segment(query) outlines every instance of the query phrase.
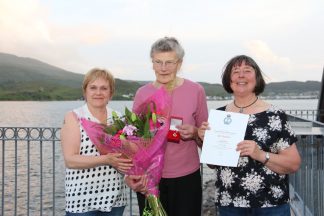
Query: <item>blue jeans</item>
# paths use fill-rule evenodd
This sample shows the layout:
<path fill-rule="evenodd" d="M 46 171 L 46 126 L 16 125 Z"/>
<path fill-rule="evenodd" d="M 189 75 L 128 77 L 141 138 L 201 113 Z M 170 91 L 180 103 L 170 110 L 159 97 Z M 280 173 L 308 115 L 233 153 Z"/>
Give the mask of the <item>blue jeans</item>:
<path fill-rule="evenodd" d="M 121 206 L 123 207 L 113 207 L 110 212 L 93 211 L 81 213 L 74 213 L 66 212 L 66 216 L 122 216 L 125 208 L 125 206 Z"/>
<path fill-rule="evenodd" d="M 234 207 L 230 207 L 218 206 L 218 211 L 219 209 L 220 216 L 289 216 L 291 215 L 290 210 L 290 205 L 288 204 L 283 204 L 285 205 L 274 206 L 276 207 L 256 208 L 246 208 Z"/>

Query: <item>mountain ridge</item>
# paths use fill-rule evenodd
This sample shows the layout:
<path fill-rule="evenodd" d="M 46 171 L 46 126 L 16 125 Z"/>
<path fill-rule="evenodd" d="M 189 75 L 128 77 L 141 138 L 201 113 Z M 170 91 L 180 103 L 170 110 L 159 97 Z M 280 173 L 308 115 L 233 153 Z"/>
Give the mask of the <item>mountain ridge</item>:
<path fill-rule="evenodd" d="M 82 98 L 82 92 L 81 88 L 84 75 L 65 70 L 33 58 L 25 57 L 20 57 L 15 55 L 0 52 L 0 100 L 76 100 Z M 287 96 L 298 95 L 318 96 L 319 94 L 321 83 L 317 81 L 307 81 L 303 82 L 297 81 L 286 81 L 284 82 L 276 82 L 268 83 L 262 96 L 270 96 L 283 95 Z M 113 100 L 131 100 L 139 87 L 150 81 L 141 81 L 123 80 L 116 78 L 116 93 Z M 231 96 L 223 89 L 221 84 L 215 83 L 199 82 L 204 88 L 207 96 L 211 99 L 223 99 Z"/>

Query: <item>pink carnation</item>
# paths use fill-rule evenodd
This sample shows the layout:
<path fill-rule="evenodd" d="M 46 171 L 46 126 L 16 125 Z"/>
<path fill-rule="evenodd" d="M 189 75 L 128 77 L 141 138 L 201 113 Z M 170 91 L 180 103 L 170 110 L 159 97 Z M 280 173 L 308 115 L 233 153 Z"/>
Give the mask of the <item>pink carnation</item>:
<path fill-rule="evenodd" d="M 127 134 L 125 135 L 130 136 L 135 135 L 135 133 L 137 130 L 137 128 L 135 126 L 131 125 L 126 125 L 123 129 L 123 134 Z"/>

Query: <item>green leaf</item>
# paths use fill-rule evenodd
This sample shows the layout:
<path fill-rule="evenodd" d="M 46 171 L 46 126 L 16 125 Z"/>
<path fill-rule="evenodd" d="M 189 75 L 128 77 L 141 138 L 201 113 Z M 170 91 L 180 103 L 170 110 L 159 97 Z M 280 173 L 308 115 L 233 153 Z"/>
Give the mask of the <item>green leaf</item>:
<path fill-rule="evenodd" d="M 137 118 L 136 114 L 132 112 L 131 117 L 132 122 L 135 122 Z"/>
<path fill-rule="evenodd" d="M 151 109 L 150 102 L 147 106 L 147 114 L 150 114 L 151 113 Z"/>
<path fill-rule="evenodd" d="M 125 140 L 126 138 L 124 134 L 122 134 L 118 137 L 122 140 Z"/>
<path fill-rule="evenodd" d="M 151 134 L 149 130 L 149 119 L 146 119 L 144 126 L 143 138 L 151 138 Z"/>
<path fill-rule="evenodd" d="M 125 114 L 126 120 L 128 123 L 128 124 L 132 122 L 131 119 L 132 112 L 126 107 L 125 108 Z"/>
<path fill-rule="evenodd" d="M 113 120 L 114 119 L 119 119 L 119 118 L 116 112 L 114 111 L 112 111 Z"/>
<path fill-rule="evenodd" d="M 156 112 L 157 111 L 156 104 L 156 103 L 152 101 L 151 103 L 153 104 L 153 112 Z"/>
<path fill-rule="evenodd" d="M 119 120 L 115 120 L 115 122 L 114 122 L 117 128 L 117 130 L 120 130 L 124 128 L 125 126 L 125 122 L 121 121 L 123 120 L 117 119 Z"/>
<path fill-rule="evenodd" d="M 157 121 L 157 118 L 156 113 L 152 113 L 152 120 L 155 125 Z"/>
<path fill-rule="evenodd" d="M 112 135 L 116 134 L 118 130 L 115 125 L 112 125 L 105 127 L 104 131 L 108 134 Z"/>

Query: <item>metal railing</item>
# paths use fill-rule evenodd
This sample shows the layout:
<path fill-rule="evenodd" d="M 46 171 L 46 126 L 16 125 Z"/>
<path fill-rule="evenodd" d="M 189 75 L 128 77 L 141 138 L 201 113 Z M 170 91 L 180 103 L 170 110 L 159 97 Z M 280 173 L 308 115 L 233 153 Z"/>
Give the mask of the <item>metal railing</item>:
<path fill-rule="evenodd" d="M 301 109 L 298 109 L 294 110 L 285 110 L 286 113 L 297 117 L 304 118 L 310 120 L 315 121 L 320 118 L 318 117 L 323 117 L 324 115 L 324 110 L 305 109 L 301 110 Z"/>
<path fill-rule="evenodd" d="M 1 215 L 55 215 L 56 203 L 58 191 L 56 185 L 58 179 L 56 177 L 59 172 L 57 165 L 58 149 L 56 148 L 59 141 L 59 128 L 46 128 L 0 127 L 1 155 L 1 211 Z M 62 194 L 64 199 L 64 191 Z"/>
<path fill-rule="evenodd" d="M 1 204 L 0 215 L 64 215 L 64 209 L 65 205 L 64 196 L 64 166 L 59 137 L 60 137 L 60 128 L 38 128 L 16 127 L 0 127 L 0 140 L 1 146 L 0 150 L 1 176 L 0 180 L 1 188 Z M 298 138 L 297 146 L 302 157 L 302 164 L 300 170 L 296 173 L 290 176 L 291 200 L 291 207 L 296 215 L 324 215 L 324 189 L 323 185 L 324 179 L 323 173 L 324 163 L 324 145 L 323 132 L 324 124 L 322 124 L 291 116 L 290 120 L 296 122 L 307 122 L 306 126 L 302 124 L 295 126 L 297 130 Z M 125 215 L 138 215 L 137 204 L 136 198 L 130 191 L 129 196 L 130 196 L 129 203 L 125 211 Z M 213 173 L 206 169 L 202 169 L 204 180 L 203 182 L 213 178 Z M 211 199 L 204 194 L 203 200 Z"/>
<path fill-rule="evenodd" d="M 60 143 L 60 128 L 39 128 L 17 127 L 0 127 L 0 138 L 1 146 L 0 150 L 1 176 L 0 182 L 1 186 L 1 204 L 0 215 L 19 215 L 23 216 L 36 215 L 64 215 L 65 210 L 64 187 L 64 178 L 65 170 Z M 130 203 L 125 210 L 131 215 L 136 214 L 137 206 L 137 202 L 130 189 L 129 196 Z"/>
<path fill-rule="evenodd" d="M 324 216 L 324 140 L 324 124 L 319 122 L 311 121 L 301 118 L 291 115 L 290 120 L 295 126 L 295 130 L 298 135 L 298 140 L 297 147 L 302 159 L 302 163 L 300 169 L 296 173 L 289 176 L 290 181 L 290 185 L 291 207 L 295 214 L 296 215 L 303 215 L 307 216 L 309 215 Z"/>

